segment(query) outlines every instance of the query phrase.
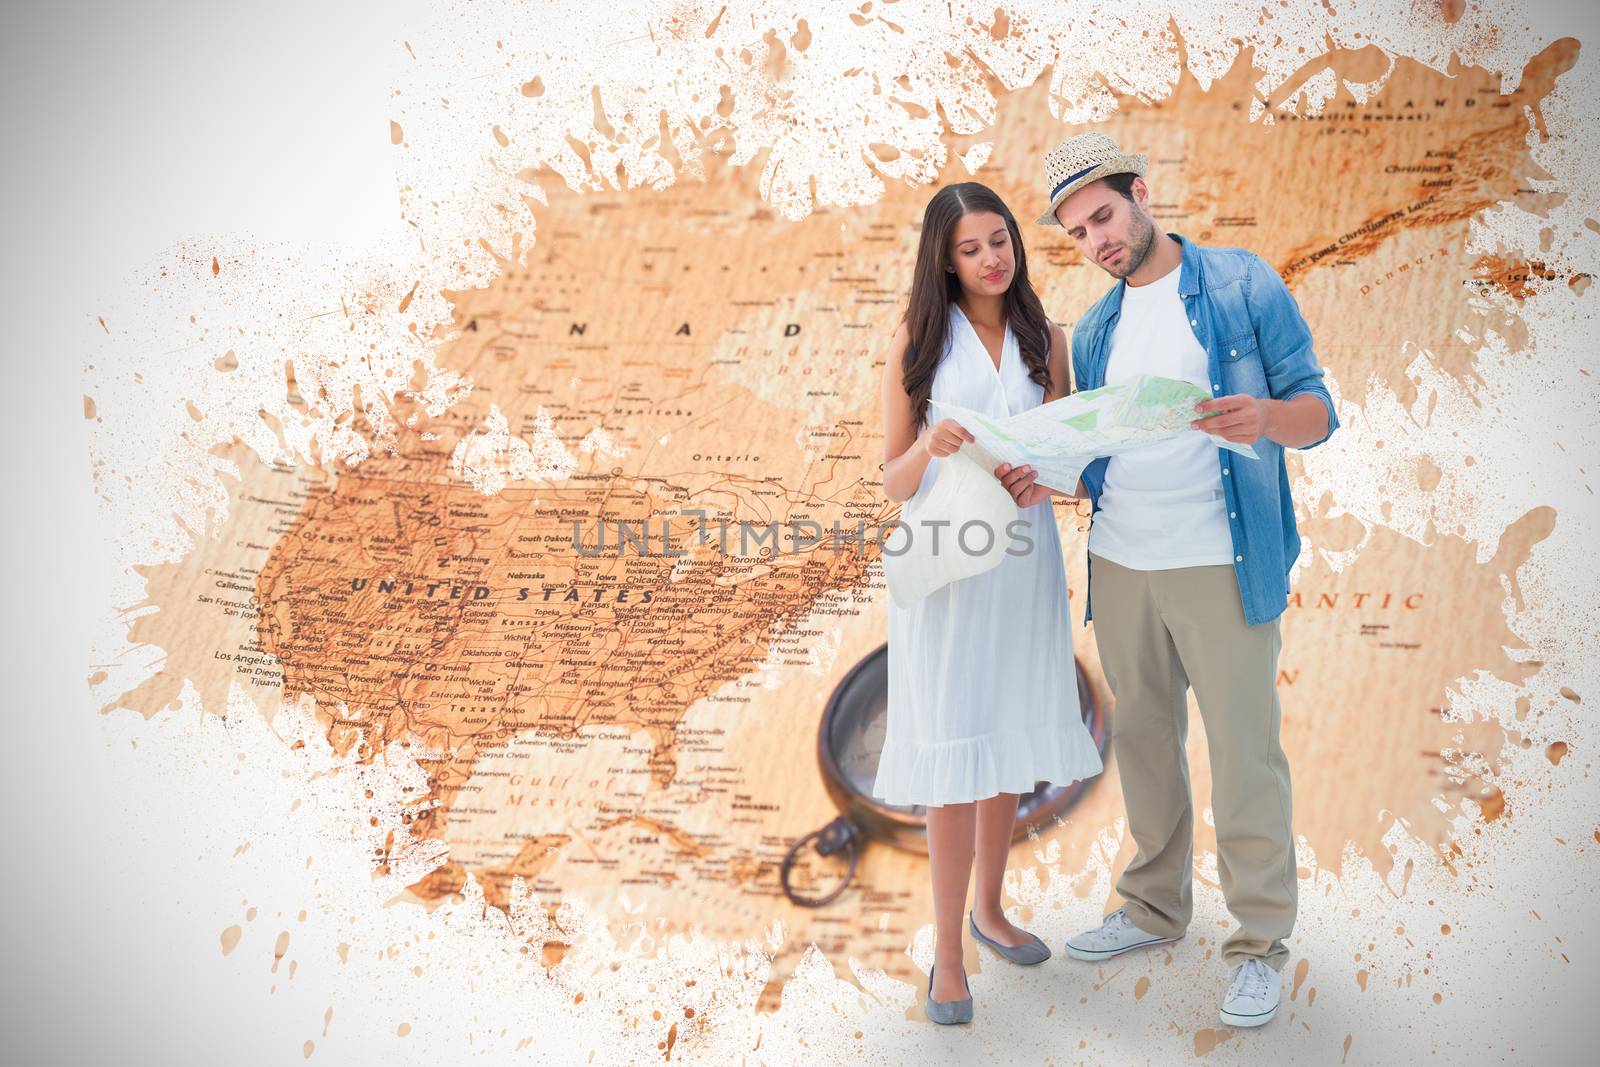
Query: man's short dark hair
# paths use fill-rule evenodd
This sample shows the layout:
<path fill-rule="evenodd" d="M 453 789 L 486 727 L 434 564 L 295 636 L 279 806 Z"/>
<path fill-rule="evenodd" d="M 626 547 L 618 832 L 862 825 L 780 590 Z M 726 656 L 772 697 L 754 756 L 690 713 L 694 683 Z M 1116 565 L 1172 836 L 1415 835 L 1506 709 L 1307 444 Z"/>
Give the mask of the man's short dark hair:
<path fill-rule="evenodd" d="M 1137 175 L 1126 172 L 1120 172 L 1109 175 L 1102 179 L 1107 185 L 1130 201 L 1130 203 L 1135 202 L 1135 198 L 1132 192 L 1132 184 Z"/>

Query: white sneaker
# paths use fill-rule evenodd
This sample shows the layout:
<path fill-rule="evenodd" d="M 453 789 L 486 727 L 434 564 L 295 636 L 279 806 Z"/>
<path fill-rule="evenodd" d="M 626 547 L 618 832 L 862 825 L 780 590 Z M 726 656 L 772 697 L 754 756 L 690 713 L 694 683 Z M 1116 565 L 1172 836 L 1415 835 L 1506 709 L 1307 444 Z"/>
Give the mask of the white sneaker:
<path fill-rule="evenodd" d="M 1124 908 L 1119 908 L 1106 917 L 1099 927 L 1075 935 L 1066 942 L 1066 953 L 1073 958 L 1086 961 L 1099 961 L 1138 948 L 1175 941 L 1182 937 L 1161 937 L 1137 928 L 1127 916 Z"/>
<path fill-rule="evenodd" d="M 1259 959 L 1250 957 L 1233 968 L 1232 981 L 1222 1001 L 1220 1016 L 1222 1022 L 1233 1027 L 1253 1027 L 1263 1025 L 1271 1019 L 1277 1010 L 1281 993 L 1281 974 Z"/>

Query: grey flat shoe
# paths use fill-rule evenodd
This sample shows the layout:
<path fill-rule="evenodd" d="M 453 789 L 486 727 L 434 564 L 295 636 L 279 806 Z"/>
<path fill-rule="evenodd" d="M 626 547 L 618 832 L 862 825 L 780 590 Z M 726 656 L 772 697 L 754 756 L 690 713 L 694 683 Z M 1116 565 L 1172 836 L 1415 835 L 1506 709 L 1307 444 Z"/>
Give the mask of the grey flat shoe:
<path fill-rule="evenodd" d="M 973 1017 L 973 1000 L 970 994 L 970 986 L 967 987 L 968 997 L 953 1001 L 934 1001 L 931 996 L 933 983 L 934 967 L 930 965 L 929 980 L 929 989 L 925 999 L 925 1013 L 930 1020 L 939 1024 L 963 1024 L 971 1021 Z M 963 970 L 963 985 L 967 986 L 965 973 Z"/>
<path fill-rule="evenodd" d="M 969 924 L 971 931 L 976 939 L 986 944 L 1010 961 L 1020 965 L 1034 965 L 1042 962 L 1051 956 L 1051 951 L 1045 943 L 1035 935 L 1031 935 L 1033 940 L 1017 946 L 1007 946 L 992 939 L 983 934 L 976 925 L 973 913 L 969 910 Z"/>

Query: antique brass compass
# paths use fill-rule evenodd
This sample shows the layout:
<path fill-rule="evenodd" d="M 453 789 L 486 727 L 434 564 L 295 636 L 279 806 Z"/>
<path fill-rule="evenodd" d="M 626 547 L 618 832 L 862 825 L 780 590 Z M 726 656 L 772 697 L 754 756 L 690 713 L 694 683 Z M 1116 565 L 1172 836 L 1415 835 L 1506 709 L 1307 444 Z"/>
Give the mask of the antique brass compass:
<path fill-rule="evenodd" d="M 831 694 L 823 713 L 818 737 L 817 756 L 825 787 L 841 814 L 822 829 L 811 832 L 793 843 L 780 868 L 780 881 L 786 895 L 796 904 L 813 907 L 827 904 L 839 896 L 852 880 L 866 839 L 876 839 L 905 850 L 927 854 L 925 806 L 892 806 L 870 796 L 887 724 L 887 680 L 888 646 L 884 643 L 852 667 Z M 1085 781 L 1061 785 L 1044 783 L 1020 797 L 1012 841 L 1043 825 L 1074 803 L 1086 787 Z M 1077 690 L 1084 721 L 1103 757 L 1109 742 L 1104 715 L 1080 664 L 1075 661 Z M 841 882 L 823 894 L 811 891 L 817 877 L 801 871 L 810 864 L 803 850 L 809 843 L 818 857 L 831 857 L 843 852 L 848 865 Z"/>

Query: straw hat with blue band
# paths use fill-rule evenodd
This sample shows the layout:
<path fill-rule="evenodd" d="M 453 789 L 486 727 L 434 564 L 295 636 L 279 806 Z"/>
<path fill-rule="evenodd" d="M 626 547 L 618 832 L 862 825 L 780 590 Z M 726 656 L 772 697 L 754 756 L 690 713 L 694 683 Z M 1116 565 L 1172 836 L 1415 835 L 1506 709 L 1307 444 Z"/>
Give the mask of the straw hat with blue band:
<path fill-rule="evenodd" d="M 1072 138 L 1051 149 L 1045 156 L 1045 182 L 1049 198 L 1049 209 L 1036 220 L 1036 224 L 1057 226 L 1061 225 L 1055 214 L 1062 201 L 1078 188 L 1112 174 L 1127 173 L 1145 176 L 1148 160 L 1144 154 L 1124 155 L 1113 139 L 1103 133 L 1089 132 Z"/>

